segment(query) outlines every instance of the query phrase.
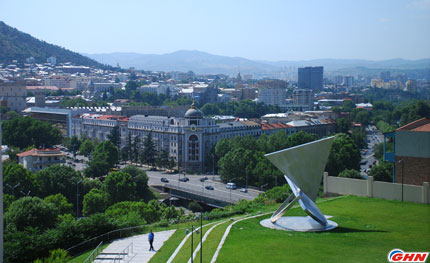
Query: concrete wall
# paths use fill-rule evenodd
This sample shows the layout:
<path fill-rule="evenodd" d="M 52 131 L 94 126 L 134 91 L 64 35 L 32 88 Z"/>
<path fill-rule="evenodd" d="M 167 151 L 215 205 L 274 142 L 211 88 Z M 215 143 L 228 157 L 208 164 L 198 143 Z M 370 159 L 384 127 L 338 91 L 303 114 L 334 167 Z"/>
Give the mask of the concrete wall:
<path fill-rule="evenodd" d="M 403 200 L 410 202 L 430 204 L 430 191 L 428 182 L 424 182 L 422 186 L 410 185 L 404 184 L 402 188 L 402 184 L 374 181 L 372 176 L 367 180 L 363 180 L 347 178 L 335 177 L 329 176 L 326 172 L 324 175 L 324 194 L 347 194 L 352 195 L 373 197 L 382 198 L 390 200 L 402 200 L 402 191 L 403 193 Z"/>

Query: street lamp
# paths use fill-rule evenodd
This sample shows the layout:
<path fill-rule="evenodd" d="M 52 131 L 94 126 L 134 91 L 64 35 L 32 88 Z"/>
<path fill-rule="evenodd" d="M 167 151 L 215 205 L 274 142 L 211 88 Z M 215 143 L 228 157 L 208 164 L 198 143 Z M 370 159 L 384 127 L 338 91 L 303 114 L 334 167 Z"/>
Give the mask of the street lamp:
<path fill-rule="evenodd" d="M 194 227 L 192 224 L 191 229 L 191 263 L 193 263 L 193 237 Z"/>
<path fill-rule="evenodd" d="M 215 163 L 215 156 L 216 155 L 212 154 L 213 162 L 213 174 L 212 172 L 213 176 L 213 182 L 215 179 L 214 180 L 215 173 L 215 169 L 214 171 Z"/>
<path fill-rule="evenodd" d="M 76 187 L 76 217 L 78 220 L 79 216 L 79 187 L 78 189 L 79 184 L 83 181 L 81 178 L 81 180 L 77 182 Z"/>

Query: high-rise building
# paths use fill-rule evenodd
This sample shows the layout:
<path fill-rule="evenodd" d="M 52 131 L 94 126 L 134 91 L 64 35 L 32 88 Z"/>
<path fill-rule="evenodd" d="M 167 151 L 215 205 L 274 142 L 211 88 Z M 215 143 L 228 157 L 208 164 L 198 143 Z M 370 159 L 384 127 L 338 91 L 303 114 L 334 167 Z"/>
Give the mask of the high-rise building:
<path fill-rule="evenodd" d="M 258 90 L 258 101 L 270 105 L 282 105 L 286 104 L 287 93 L 286 91 L 288 84 L 286 81 L 278 80 L 261 80 L 257 82 Z"/>
<path fill-rule="evenodd" d="M 323 67 L 321 66 L 319 67 L 310 67 L 298 68 L 298 86 L 300 89 L 321 90 L 322 90 L 323 86 Z"/>
<path fill-rule="evenodd" d="M 343 84 L 346 86 L 353 86 L 354 82 L 354 77 L 352 76 L 344 76 L 344 79 Z"/>

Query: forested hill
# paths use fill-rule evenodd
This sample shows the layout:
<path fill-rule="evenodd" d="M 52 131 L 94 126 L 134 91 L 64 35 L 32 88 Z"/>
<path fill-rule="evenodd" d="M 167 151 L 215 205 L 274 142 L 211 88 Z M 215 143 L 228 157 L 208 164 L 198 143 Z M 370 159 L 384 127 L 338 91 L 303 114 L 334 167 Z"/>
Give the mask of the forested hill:
<path fill-rule="evenodd" d="M 46 62 L 46 59 L 52 56 L 56 57 L 58 63 L 71 62 L 76 65 L 92 66 L 94 67 L 105 68 L 108 67 L 94 60 L 56 45 L 51 44 L 44 42 L 5 24 L 4 22 L 0 21 L 0 63 L 9 63 L 13 60 L 17 60 L 21 62 L 30 57 L 35 58 L 35 63 L 42 63 Z"/>

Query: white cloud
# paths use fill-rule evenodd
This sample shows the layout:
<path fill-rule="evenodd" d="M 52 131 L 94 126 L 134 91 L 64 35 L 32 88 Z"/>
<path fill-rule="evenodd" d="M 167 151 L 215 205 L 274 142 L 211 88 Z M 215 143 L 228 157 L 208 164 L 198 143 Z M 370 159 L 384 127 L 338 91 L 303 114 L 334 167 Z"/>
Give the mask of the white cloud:
<path fill-rule="evenodd" d="M 383 17 L 381 18 L 379 18 L 379 22 L 383 23 L 387 23 L 391 21 L 390 19 Z"/>

